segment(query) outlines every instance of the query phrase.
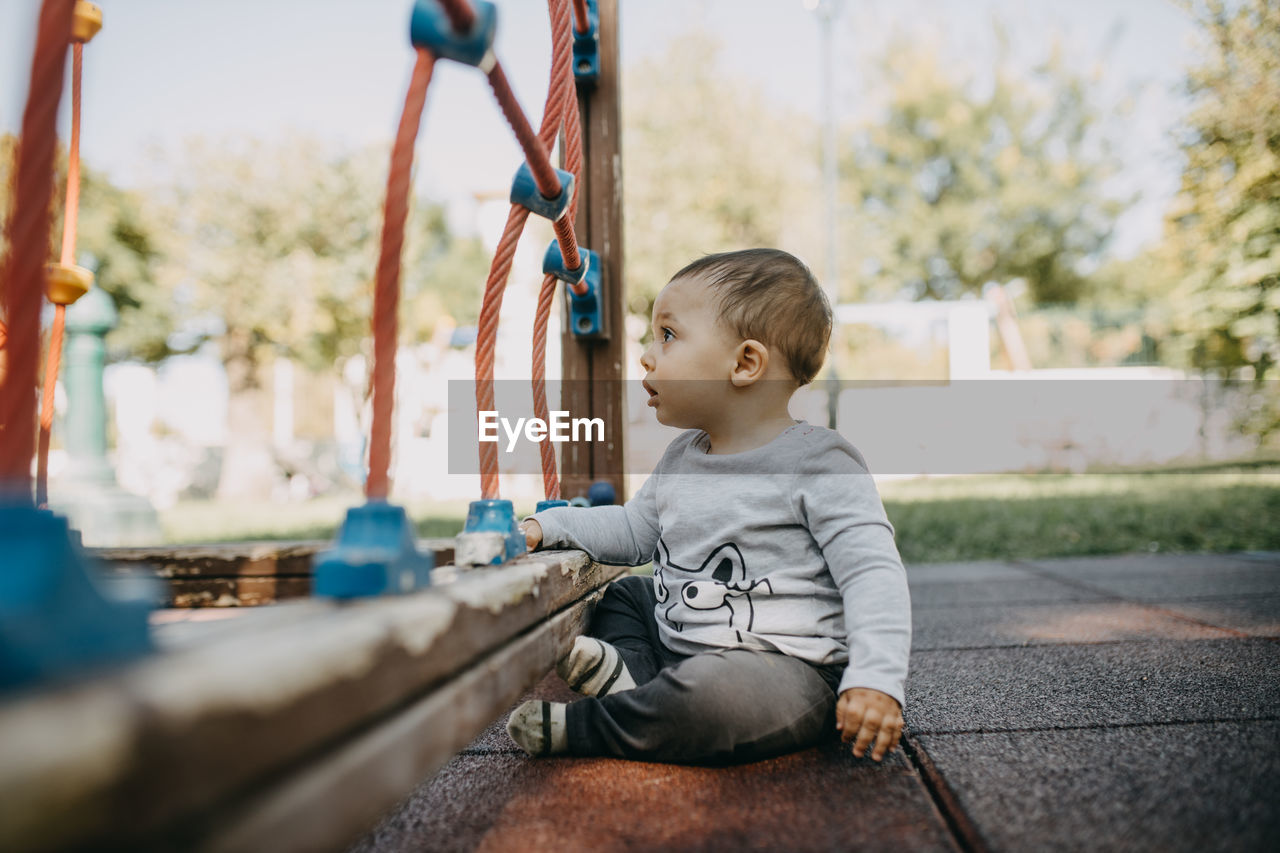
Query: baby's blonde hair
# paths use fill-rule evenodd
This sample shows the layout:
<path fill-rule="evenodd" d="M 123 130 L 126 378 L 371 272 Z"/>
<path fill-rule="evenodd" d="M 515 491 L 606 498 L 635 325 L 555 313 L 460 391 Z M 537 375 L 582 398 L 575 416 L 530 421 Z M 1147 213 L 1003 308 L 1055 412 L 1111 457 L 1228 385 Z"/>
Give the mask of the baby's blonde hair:
<path fill-rule="evenodd" d="M 832 327 L 832 309 L 822 289 L 807 266 L 789 253 L 777 249 L 758 248 L 707 255 L 689 264 L 674 275 L 672 280 L 696 276 L 710 286 L 718 301 L 720 321 L 727 330 L 743 339 L 755 339 L 782 354 L 794 379 L 801 387 L 812 381 L 822 366 Z"/>

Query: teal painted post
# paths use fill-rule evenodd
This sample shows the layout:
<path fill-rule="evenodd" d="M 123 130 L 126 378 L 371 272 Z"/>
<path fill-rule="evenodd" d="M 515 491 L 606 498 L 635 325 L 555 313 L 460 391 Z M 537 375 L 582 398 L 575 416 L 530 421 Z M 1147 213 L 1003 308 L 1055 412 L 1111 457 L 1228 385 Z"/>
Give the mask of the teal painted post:
<path fill-rule="evenodd" d="M 107 458 L 106 405 L 103 383 L 105 364 L 105 335 L 118 324 L 118 315 L 111 299 L 103 290 L 94 287 L 67 309 L 66 322 L 68 341 L 65 353 L 65 379 L 68 407 L 64 435 L 71 468 L 81 480 L 114 480 Z"/>

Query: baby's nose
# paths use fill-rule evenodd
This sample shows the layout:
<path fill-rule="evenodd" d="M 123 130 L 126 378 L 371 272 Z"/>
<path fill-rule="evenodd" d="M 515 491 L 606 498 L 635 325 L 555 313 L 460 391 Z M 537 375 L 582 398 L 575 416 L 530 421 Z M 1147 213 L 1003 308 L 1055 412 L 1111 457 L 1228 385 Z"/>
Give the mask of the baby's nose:
<path fill-rule="evenodd" d="M 640 360 L 641 366 L 647 371 L 652 371 L 654 362 L 651 353 L 652 343 L 649 348 L 648 346 L 641 355 Z"/>

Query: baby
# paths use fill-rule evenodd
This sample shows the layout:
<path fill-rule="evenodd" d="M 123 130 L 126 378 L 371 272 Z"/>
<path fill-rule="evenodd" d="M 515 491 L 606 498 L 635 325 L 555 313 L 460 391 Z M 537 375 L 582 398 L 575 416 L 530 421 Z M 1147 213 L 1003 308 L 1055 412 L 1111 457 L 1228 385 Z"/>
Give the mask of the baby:
<path fill-rule="evenodd" d="M 807 266 L 781 250 L 755 249 L 707 256 L 680 270 L 660 293 L 653 307 L 653 340 L 642 356 L 648 401 L 662 424 L 683 428 L 637 494 L 623 506 L 549 508 L 521 522 L 531 551 L 540 545 L 581 549 L 598 562 L 634 566 L 653 560 L 653 577 L 629 576 L 609 586 L 595 609 L 587 636 L 580 636 L 556 669 L 573 689 L 589 697 L 571 704 L 528 701 L 513 711 L 506 730 L 529 755 L 596 755 L 684 763 L 723 763 L 762 759 L 816 744 L 832 724 L 859 757 L 875 743 L 873 759 L 879 762 L 900 740 L 911 631 L 910 604 L 905 572 L 877 489 L 860 452 L 836 432 L 795 420 L 787 413 L 791 395 L 818 374 L 829 339 L 833 312 Z"/>

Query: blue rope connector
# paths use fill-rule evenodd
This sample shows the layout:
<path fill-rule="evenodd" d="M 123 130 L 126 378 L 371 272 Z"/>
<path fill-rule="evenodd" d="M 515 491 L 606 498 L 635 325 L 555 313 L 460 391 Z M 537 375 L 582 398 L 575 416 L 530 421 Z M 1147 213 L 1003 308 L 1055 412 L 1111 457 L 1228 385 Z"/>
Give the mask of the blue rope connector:
<path fill-rule="evenodd" d="M 592 265 L 591 257 L 592 253 L 579 247 L 579 267 L 573 270 L 566 269 L 565 264 L 558 241 L 553 240 L 548 247 L 544 257 L 542 270 L 544 274 L 552 274 L 562 281 L 572 285 L 580 283 L 587 275 Z"/>
<path fill-rule="evenodd" d="M 588 11 L 587 18 L 588 26 L 586 32 L 580 33 L 574 28 L 573 57 L 575 78 L 578 83 L 592 85 L 598 81 L 600 67 L 598 25 L 599 21 L 597 0 L 588 0 L 587 5 Z"/>
<path fill-rule="evenodd" d="M 574 192 L 574 178 L 571 172 L 555 169 L 561 183 L 561 193 L 553 200 L 540 195 L 527 161 L 520 165 L 514 177 L 510 194 L 510 203 L 523 205 L 531 212 L 554 222 L 562 217 L 567 211 Z"/>
<path fill-rule="evenodd" d="M 126 599 L 104 594 L 91 575 L 92 563 L 73 539 L 66 518 L 28 505 L 0 503 L 0 554 L 4 554 L 0 580 L 0 689 L 14 688 L 59 677 L 92 667 L 123 662 L 143 655 L 152 649 L 148 631 L 148 614 L 154 604 L 153 587 L 140 579 L 130 579 L 137 593 Z"/>
<path fill-rule="evenodd" d="M 482 0 L 472 0 L 472 7 L 476 18 L 469 33 L 461 34 L 456 33 L 439 0 L 415 0 L 410 23 L 410 40 L 414 47 L 426 47 L 437 56 L 480 68 L 487 72 L 492 64 L 492 46 L 496 29 L 497 13 L 495 4 Z"/>
<path fill-rule="evenodd" d="M 613 485 L 609 481 L 603 480 L 597 480 L 590 485 L 588 492 L 588 496 L 591 506 L 601 506 L 614 505 L 616 502 L 616 493 Z"/>
<path fill-rule="evenodd" d="M 574 335 L 581 338 L 604 338 L 601 264 L 599 256 L 595 251 L 579 248 L 580 256 L 583 260 L 582 266 L 585 270 L 585 275 L 581 279 L 587 286 L 587 293 L 580 295 L 569 289 L 567 293 L 569 300 L 570 326 Z M 553 251 L 559 256 L 558 246 L 554 246 L 547 253 L 548 259 Z"/>
<path fill-rule="evenodd" d="M 429 586 L 435 556 L 417 551 L 412 527 L 403 508 L 380 501 L 369 501 L 365 505 L 349 509 L 335 547 L 316 555 L 313 576 L 313 595 L 343 599 L 409 592 Z"/>
<path fill-rule="evenodd" d="M 519 529 L 511 501 L 503 498 L 471 501 L 463 531 L 457 538 L 455 550 L 455 562 L 461 565 L 499 565 L 526 552 L 526 536 Z"/>
<path fill-rule="evenodd" d="M 552 499 L 538 501 L 536 506 L 535 513 L 543 512 L 545 510 L 552 508 L 569 506 L 569 502 L 565 500 Z"/>

